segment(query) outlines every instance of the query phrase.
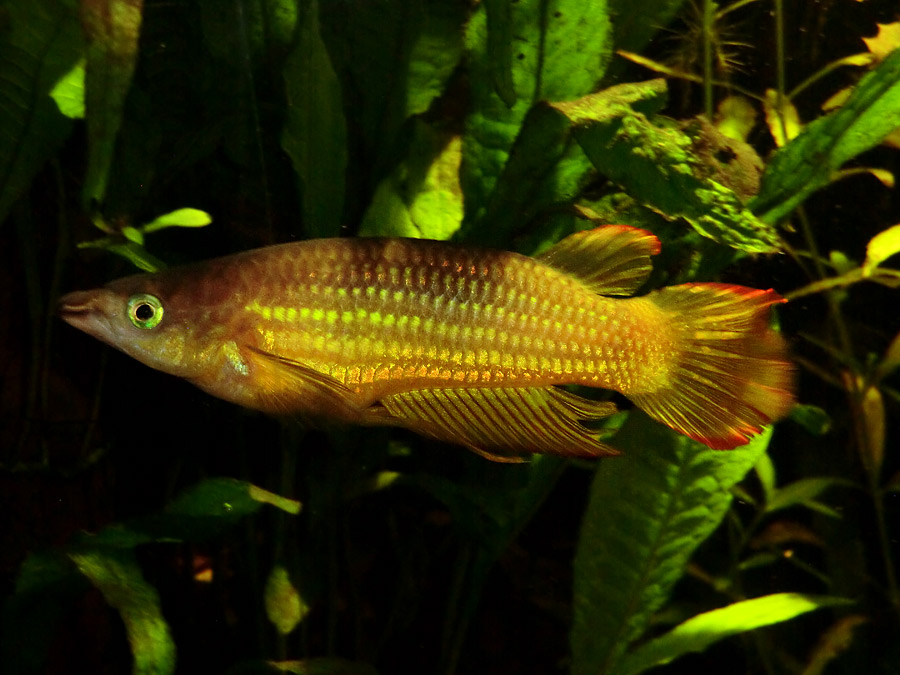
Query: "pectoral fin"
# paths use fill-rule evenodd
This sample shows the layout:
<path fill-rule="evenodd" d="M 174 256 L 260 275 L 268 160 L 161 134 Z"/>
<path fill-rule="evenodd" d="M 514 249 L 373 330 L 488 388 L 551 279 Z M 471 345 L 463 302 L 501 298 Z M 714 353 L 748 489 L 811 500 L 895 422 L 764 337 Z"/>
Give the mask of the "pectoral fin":
<path fill-rule="evenodd" d="M 258 394 L 258 408 L 267 412 L 280 415 L 303 414 L 316 418 L 330 418 L 356 423 L 360 423 L 363 410 L 356 394 L 342 383 L 330 376 L 314 369 L 308 365 L 251 347 L 246 349 L 244 354 L 253 375 Z"/>
<path fill-rule="evenodd" d="M 456 388 L 417 390 L 392 395 L 380 400 L 380 408 L 372 409 L 372 415 L 390 416 L 395 424 L 438 439 L 461 444 L 495 461 L 513 462 L 522 460 L 521 455 L 538 452 L 567 456 L 594 457 L 618 454 L 615 450 L 600 442 L 596 433 L 582 425 L 581 421 L 601 419 L 617 412 L 613 403 L 592 401 L 553 387 L 542 388 Z"/>

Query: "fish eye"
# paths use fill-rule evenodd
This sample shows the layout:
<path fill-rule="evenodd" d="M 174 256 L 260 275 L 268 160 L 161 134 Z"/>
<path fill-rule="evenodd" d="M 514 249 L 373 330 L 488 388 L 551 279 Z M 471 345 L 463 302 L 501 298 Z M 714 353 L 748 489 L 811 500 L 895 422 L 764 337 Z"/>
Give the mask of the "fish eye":
<path fill-rule="evenodd" d="M 129 318 L 134 326 L 143 329 L 151 329 L 156 327 L 161 321 L 163 317 L 163 308 L 162 304 L 158 298 L 152 295 L 146 294 L 135 294 L 130 297 L 127 304 L 127 309 Z"/>

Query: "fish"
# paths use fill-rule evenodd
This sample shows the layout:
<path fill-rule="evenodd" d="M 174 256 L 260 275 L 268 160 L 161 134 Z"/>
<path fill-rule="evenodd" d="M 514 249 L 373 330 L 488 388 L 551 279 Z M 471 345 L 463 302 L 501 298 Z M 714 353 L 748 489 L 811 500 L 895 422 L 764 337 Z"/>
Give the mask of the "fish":
<path fill-rule="evenodd" d="M 274 415 L 408 429 L 425 436 L 465 446 L 495 461 L 520 461 L 534 452 L 574 457 L 599 457 L 618 454 L 591 425 L 618 411 L 616 403 L 575 394 L 567 384 L 618 392 L 653 419 L 713 449 L 731 449 L 746 443 L 768 424 L 786 415 L 793 404 L 793 369 L 783 337 L 770 326 L 771 307 L 785 301 L 774 291 L 720 283 L 682 283 L 637 295 L 649 278 L 661 241 L 649 231 L 625 225 L 608 225 L 573 233 L 536 257 L 429 240 L 394 238 L 328 238 L 279 244 L 155 273 L 124 277 L 95 290 L 70 292 L 58 300 L 62 320 L 147 365 L 186 380 L 215 397 Z"/>

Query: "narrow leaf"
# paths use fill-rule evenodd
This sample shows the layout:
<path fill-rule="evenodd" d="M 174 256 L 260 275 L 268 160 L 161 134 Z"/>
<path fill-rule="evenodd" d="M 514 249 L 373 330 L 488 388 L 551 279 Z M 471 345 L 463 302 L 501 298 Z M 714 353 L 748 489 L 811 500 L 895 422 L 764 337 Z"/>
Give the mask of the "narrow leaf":
<path fill-rule="evenodd" d="M 72 119 L 82 119 L 85 114 L 84 88 L 85 72 L 85 62 L 82 58 L 74 65 L 70 71 L 57 81 L 50 93 L 63 115 Z"/>
<path fill-rule="evenodd" d="M 319 0 L 304 3 L 299 25 L 299 39 L 285 62 L 283 73 L 287 96 L 286 117 L 281 139 L 282 146 L 290 157 L 298 179 L 303 223 L 308 233 L 313 237 L 333 236 L 338 233 L 342 224 L 347 160 L 347 135 L 340 84 L 320 34 Z"/>
<path fill-rule="evenodd" d="M 155 589 L 146 582 L 132 552 L 128 551 L 95 549 L 69 553 L 69 557 L 81 572 L 102 594 L 109 605 L 119 611 L 123 621 L 134 658 L 133 673 L 137 675 L 162 675 L 175 672 L 175 646 L 161 610 L 159 597 Z"/>
<path fill-rule="evenodd" d="M 760 193 L 749 206 L 764 222 L 775 223 L 786 216 L 812 193 L 828 184 L 841 166 L 861 153 L 876 146 L 891 132 L 900 126 L 900 50 L 896 50 L 859 82 L 844 105 L 836 111 L 809 124 L 800 135 L 774 155 L 764 174 Z"/>
<path fill-rule="evenodd" d="M 740 449 L 729 452 L 714 451 L 649 421 L 645 416 L 632 412 L 613 443 L 625 453 L 614 461 L 602 462 L 593 481 L 574 563 L 574 618 L 570 639 L 573 657 L 572 675 L 591 675 L 611 671 L 620 661 L 629 644 L 641 636 L 649 624 L 651 614 L 663 607 L 697 546 L 713 532 L 727 512 L 732 498 L 730 490 L 761 459 L 771 435 L 765 432 Z"/>
<path fill-rule="evenodd" d="M 635 675 L 655 666 L 665 664 L 685 654 L 703 651 L 713 644 L 728 637 L 758 628 L 783 622 L 817 609 L 852 604 L 848 600 L 832 597 L 815 596 L 792 593 L 780 593 L 735 603 L 723 608 L 703 613 L 684 622 L 664 635 L 646 643 L 624 658 L 621 666 L 613 671 L 617 675 Z"/>
<path fill-rule="evenodd" d="M 877 234 L 869 241 L 866 251 L 866 256 L 863 266 L 863 271 L 865 275 L 871 274 L 872 270 L 890 257 L 900 252 L 900 224 L 897 224 Z"/>
<path fill-rule="evenodd" d="M 202 227 L 212 223 L 212 217 L 207 213 L 201 210 L 190 208 L 183 208 L 162 215 L 157 217 L 152 221 L 144 225 L 140 228 L 143 233 L 147 234 L 170 227 Z"/>
<path fill-rule="evenodd" d="M 841 485 L 847 486 L 853 484 L 845 479 L 826 477 L 812 477 L 800 479 L 776 490 L 766 505 L 766 512 L 770 513 L 798 505 L 808 505 L 827 489 L 834 486 Z"/>

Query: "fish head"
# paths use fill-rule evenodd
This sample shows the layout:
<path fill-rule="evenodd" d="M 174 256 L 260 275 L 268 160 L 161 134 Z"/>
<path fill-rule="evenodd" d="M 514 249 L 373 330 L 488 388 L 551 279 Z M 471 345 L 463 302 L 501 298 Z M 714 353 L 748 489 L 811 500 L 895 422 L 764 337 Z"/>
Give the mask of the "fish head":
<path fill-rule="evenodd" d="M 164 275 L 140 274 L 114 281 L 102 288 L 68 293 L 60 298 L 58 306 L 59 316 L 67 323 L 155 369 L 189 379 L 201 376 L 209 366 L 211 347 L 208 332 L 200 329 L 202 309 L 179 301 L 183 299 L 164 280 Z"/>

